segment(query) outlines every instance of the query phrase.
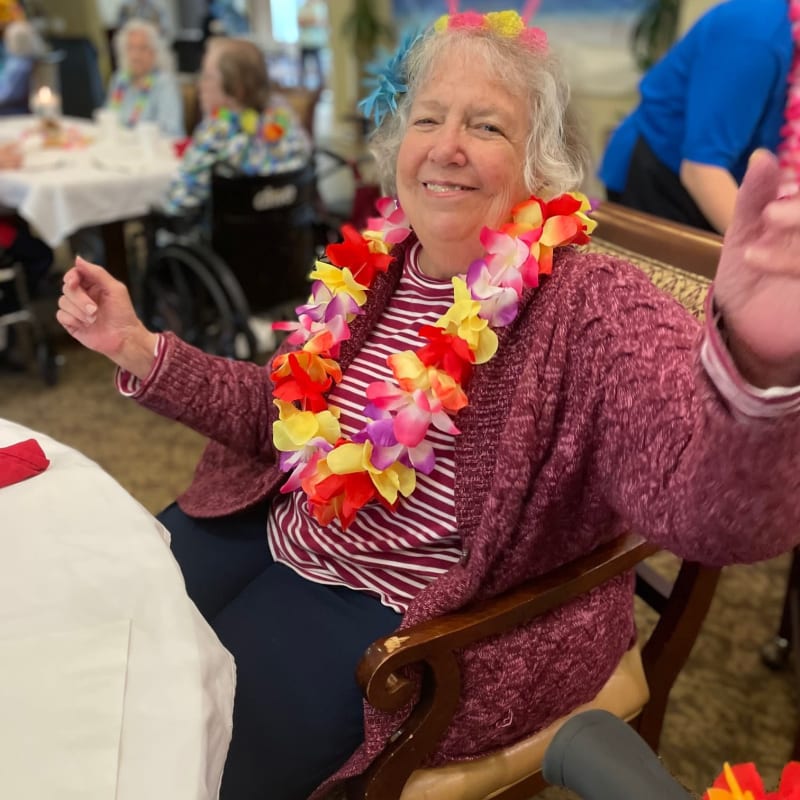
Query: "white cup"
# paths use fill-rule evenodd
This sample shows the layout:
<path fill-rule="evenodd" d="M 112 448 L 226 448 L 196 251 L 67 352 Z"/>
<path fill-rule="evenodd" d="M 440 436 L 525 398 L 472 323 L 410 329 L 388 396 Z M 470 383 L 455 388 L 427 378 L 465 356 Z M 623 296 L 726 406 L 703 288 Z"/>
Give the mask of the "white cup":
<path fill-rule="evenodd" d="M 142 121 L 137 124 L 136 131 L 138 142 L 144 154 L 148 158 L 153 158 L 160 155 L 161 132 L 157 123 L 150 121 Z"/>
<path fill-rule="evenodd" d="M 101 108 L 94 111 L 94 119 L 99 131 L 99 138 L 108 141 L 113 141 L 118 138 L 120 130 L 120 126 L 117 112 L 113 109 Z"/>

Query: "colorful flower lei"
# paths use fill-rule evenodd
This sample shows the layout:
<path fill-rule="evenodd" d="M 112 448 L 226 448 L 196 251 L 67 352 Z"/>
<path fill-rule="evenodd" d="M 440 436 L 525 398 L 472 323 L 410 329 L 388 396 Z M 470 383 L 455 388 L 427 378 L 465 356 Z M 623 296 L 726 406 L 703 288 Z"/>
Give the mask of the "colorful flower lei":
<path fill-rule="evenodd" d="M 380 126 L 386 115 L 396 113 L 398 105 L 397 96 L 408 91 L 406 61 L 409 52 L 424 34 L 410 31 L 404 35 L 396 52 L 387 60 L 380 59 L 367 65 L 368 77 L 364 80 L 365 87 L 373 89 L 357 106 L 365 118 L 373 118 L 376 126 Z M 518 38 L 531 49 L 546 51 L 548 46 L 546 33 L 541 28 L 527 27 L 526 20 L 533 14 L 538 3 L 529 3 L 523 15 L 511 10 L 482 14 L 470 11 L 458 13 L 452 8 L 451 13 L 440 17 L 431 28 L 435 34 L 446 30 L 467 29 L 488 29 L 503 37 Z"/>
<path fill-rule="evenodd" d="M 297 308 L 298 322 L 274 323 L 275 329 L 290 331 L 289 343 L 302 344 L 299 350 L 275 356 L 271 364 L 273 396 L 280 415 L 273 427 L 273 443 L 280 452 L 280 469 L 291 474 L 280 491 L 304 490 L 312 515 L 324 526 L 336 518 L 346 530 L 361 507 L 374 500 L 394 511 L 400 496 L 408 497 L 416 488 L 416 471 L 429 475 L 435 465 L 435 453 L 427 437 L 430 428 L 455 435 L 459 433 L 451 418 L 469 403 L 465 389 L 475 365 L 490 361 L 498 347 L 497 328 L 509 325 L 515 319 L 523 289 L 537 287 L 540 274 L 550 274 L 554 248 L 587 243 L 596 223 L 585 215 L 591 206 L 583 194 L 569 192 L 547 202 L 533 196 L 511 209 L 511 220 L 496 230 L 484 227 L 479 235 L 486 254 L 470 265 L 465 277 L 453 277 L 454 304 L 433 326 L 422 326 L 418 332 L 427 344 L 414 351 L 393 354 L 387 358 L 395 382 L 375 381 L 366 389 L 365 426 L 348 440 L 340 432 L 338 408 L 328 405 L 326 395 L 343 377 L 337 360 L 341 343 L 350 337 L 349 323 L 361 312 L 376 275 L 389 269 L 391 246 L 404 240 L 410 232 L 404 213 L 392 197 L 378 201 L 380 217 L 369 219 L 367 231 L 360 233 L 351 226 L 342 227 L 344 242 L 326 247 L 327 263 L 318 261 L 311 275 L 313 282 L 308 303 Z"/>
<path fill-rule="evenodd" d="M 154 83 L 153 75 L 146 75 L 136 87 L 137 91 L 137 95 L 129 118 L 126 123 L 127 126 L 132 127 L 136 125 L 144 110 L 148 102 Z M 113 109 L 118 109 L 123 102 L 126 94 L 135 85 L 127 76 L 117 85 L 112 93 L 110 104 Z"/>
<path fill-rule="evenodd" d="M 703 796 L 702 800 L 800 800 L 800 762 L 789 762 L 783 770 L 777 792 L 765 792 L 762 778 L 752 763 L 739 764 L 732 766 L 726 763 L 722 772 Z"/>
<path fill-rule="evenodd" d="M 779 162 L 782 170 L 781 195 L 791 195 L 800 191 L 800 0 L 791 0 L 789 6 L 789 17 L 794 45 L 793 58 L 788 77 L 788 87 L 786 104 L 784 114 L 784 124 L 780 130 L 781 140 L 778 150 Z"/>
<path fill-rule="evenodd" d="M 253 109 L 248 109 L 238 112 L 225 108 L 215 109 L 211 115 L 213 119 L 220 120 L 228 124 L 235 130 L 239 130 L 251 137 L 257 137 L 268 143 L 273 143 L 281 139 L 292 123 L 291 115 L 288 110 L 280 108 L 261 114 Z"/>

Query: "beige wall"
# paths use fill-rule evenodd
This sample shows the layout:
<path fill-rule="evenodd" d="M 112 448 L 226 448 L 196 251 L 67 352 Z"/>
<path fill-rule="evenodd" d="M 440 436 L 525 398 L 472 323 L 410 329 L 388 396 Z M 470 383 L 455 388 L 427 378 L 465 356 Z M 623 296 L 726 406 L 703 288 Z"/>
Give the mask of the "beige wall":
<path fill-rule="evenodd" d="M 356 112 L 356 102 L 363 97 L 365 92 L 359 85 L 357 64 L 352 45 L 340 32 L 343 21 L 351 11 L 353 4 L 352 0 L 329 0 L 330 38 L 332 66 L 331 85 L 334 96 L 334 113 L 338 119 Z M 386 21 L 391 21 L 391 0 L 373 0 L 373 4 L 378 14 Z"/>
<path fill-rule="evenodd" d="M 682 36 L 695 21 L 700 16 L 711 7 L 719 4 L 722 0 L 681 0 L 678 24 L 678 37 Z"/>

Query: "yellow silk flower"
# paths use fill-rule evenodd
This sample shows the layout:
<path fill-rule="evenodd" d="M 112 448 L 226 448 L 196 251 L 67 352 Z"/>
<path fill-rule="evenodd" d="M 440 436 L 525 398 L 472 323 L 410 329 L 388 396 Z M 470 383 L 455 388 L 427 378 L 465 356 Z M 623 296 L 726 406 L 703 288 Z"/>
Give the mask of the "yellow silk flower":
<path fill-rule="evenodd" d="M 329 452 L 325 460 L 328 469 L 334 474 L 344 475 L 360 472 L 368 473 L 376 489 L 385 500 L 391 504 L 395 503 L 400 493 L 407 498 L 415 490 L 416 474 L 414 469 L 408 467 L 397 461 L 389 467 L 383 470 L 376 468 L 371 461 L 373 446 L 368 440 L 363 443 L 346 443 Z"/>
<path fill-rule="evenodd" d="M 298 450 L 305 446 L 310 440 L 321 437 L 331 444 L 335 444 L 341 435 L 338 419 L 338 409 L 326 410 L 320 412 L 302 411 L 293 404 L 277 399 L 273 401 L 279 410 L 279 419 L 273 424 L 273 441 L 277 449 L 283 452 L 294 451 Z"/>
<path fill-rule="evenodd" d="M 356 281 L 350 269 L 346 267 L 340 268 L 321 261 L 316 261 L 316 268 L 309 276 L 311 280 L 320 280 L 333 295 L 344 293 L 350 296 L 359 306 L 363 306 L 366 301 L 368 287 L 361 284 Z"/>
<path fill-rule="evenodd" d="M 497 350 L 498 343 L 497 334 L 488 326 L 488 321 L 478 316 L 481 308 L 480 302 L 473 300 L 466 282 L 461 277 L 453 277 L 452 282 L 454 289 L 454 302 L 450 309 L 437 321 L 436 326 L 445 329 L 448 333 L 456 335 L 467 343 L 474 355 L 476 364 L 482 364 L 491 359 Z"/>

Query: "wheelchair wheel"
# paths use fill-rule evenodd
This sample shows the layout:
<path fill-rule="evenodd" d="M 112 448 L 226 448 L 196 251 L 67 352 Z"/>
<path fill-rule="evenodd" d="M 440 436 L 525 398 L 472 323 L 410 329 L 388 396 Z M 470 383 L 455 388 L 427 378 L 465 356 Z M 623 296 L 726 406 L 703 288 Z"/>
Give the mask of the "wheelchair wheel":
<path fill-rule="evenodd" d="M 250 358 L 254 349 L 254 341 L 241 307 L 234 309 L 227 290 L 229 270 L 209 257 L 209 252 L 193 245 L 170 244 L 154 253 L 146 266 L 139 292 L 139 314 L 147 326 L 158 331 L 172 331 L 189 343 L 207 352 L 232 358 Z"/>
<path fill-rule="evenodd" d="M 250 307 L 239 282 L 225 261 L 211 249 L 200 245 L 190 245 L 189 249 L 206 264 L 217 279 L 226 296 L 230 307 L 235 329 L 234 348 L 234 356 L 241 360 L 254 360 L 258 352 L 258 348 L 256 338 L 250 324 L 251 314 Z"/>

